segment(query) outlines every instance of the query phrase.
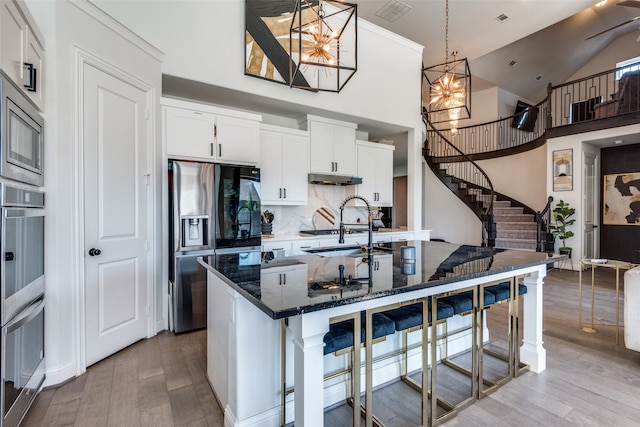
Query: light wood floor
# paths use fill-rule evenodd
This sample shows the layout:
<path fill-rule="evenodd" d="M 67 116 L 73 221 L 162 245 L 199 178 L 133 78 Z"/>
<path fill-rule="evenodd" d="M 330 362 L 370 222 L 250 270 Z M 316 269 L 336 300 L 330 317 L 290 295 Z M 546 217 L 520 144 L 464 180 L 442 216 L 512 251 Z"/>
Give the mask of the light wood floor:
<path fill-rule="evenodd" d="M 621 345 L 615 346 L 615 328 L 599 324 L 615 322 L 615 276 L 607 269 L 596 269 L 596 334 L 581 333 L 578 326 L 578 272 L 555 269 L 549 272 L 545 281 L 544 338 L 547 355 L 547 370 L 540 374 L 527 373 L 508 383 L 494 393 L 459 412 L 457 417 L 443 424 L 448 427 L 487 426 L 640 426 L 640 353 L 624 348 L 621 329 Z M 223 426 L 223 415 L 216 402 L 205 378 L 206 336 L 204 331 L 175 336 L 166 332 L 138 343 L 89 368 L 86 374 L 57 388 L 42 391 L 24 422 L 23 426 L 199 426 Z M 419 425 L 419 401 L 415 392 L 405 388 L 401 382 L 396 382 L 378 392 L 374 402 L 390 427 Z M 349 425 L 349 417 L 340 415 L 341 409 L 337 408 L 326 415 L 326 426 Z M 586 317 L 590 312 L 590 303 L 585 296 L 583 303 Z M 383 409 L 382 400 L 394 402 Z"/>

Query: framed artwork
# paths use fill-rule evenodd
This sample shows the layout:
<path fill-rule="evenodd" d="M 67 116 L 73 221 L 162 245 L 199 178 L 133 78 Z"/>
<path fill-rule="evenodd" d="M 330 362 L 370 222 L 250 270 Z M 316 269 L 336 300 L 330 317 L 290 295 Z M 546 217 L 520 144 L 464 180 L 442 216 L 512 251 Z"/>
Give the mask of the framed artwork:
<path fill-rule="evenodd" d="M 604 176 L 604 195 L 603 218 L 603 224 L 608 225 L 640 225 L 640 172 L 632 173 L 610 174 Z"/>
<path fill-rule="evenodd" d="M 565 150 L 558 150 L 553 152 L 553 191 L 573 191 L 573 156 L 572 149 L 567 149 Z"/>
<path fill-rule="evenodd" d="M 245 0 L 245 74 L 256 77 L 261 78 L 288 85 L 290 76 L 289 33 L 297 0 Z"/>

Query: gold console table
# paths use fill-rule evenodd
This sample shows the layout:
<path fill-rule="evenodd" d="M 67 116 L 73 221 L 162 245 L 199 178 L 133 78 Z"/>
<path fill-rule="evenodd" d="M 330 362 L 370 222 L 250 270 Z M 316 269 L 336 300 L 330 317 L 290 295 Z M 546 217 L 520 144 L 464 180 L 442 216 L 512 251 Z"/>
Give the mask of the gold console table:
<path fill-rule="evenodd" d="M 629 262 L 603 259 L 580 259 L 579 280 L 579 326 L 581 331 L 592 333 L 596 332 L 594 323 L 595 317 L 594 313 L 595 297 L 595 269 L 598 267 L 603 267 L 615 269 L 616 273 L 616 345 L 619 341 L 619 273 L 621 269 L 626 270 L 637 266 Z M 591 326 L 587 327 L 583 326 L 582 305 L 582 273 L 585 266 L 591 266 Z M 607 325 L 604 326 L 613 326 Z"/>

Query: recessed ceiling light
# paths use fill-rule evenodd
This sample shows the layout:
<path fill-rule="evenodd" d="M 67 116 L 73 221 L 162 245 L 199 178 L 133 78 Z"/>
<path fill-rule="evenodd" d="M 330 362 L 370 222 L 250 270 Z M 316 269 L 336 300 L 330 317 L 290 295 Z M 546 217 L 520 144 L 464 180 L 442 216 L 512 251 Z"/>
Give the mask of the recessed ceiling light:
<path fill-rule="evenodd" d="M 394 22 L 401 16 L 408 12 L 411 8 L 411 7 L 397 0 L 390 0 L 389 2 L 375 13 L 375 15 L 390 22 Z"/>
<path fill-rule="evenodd" d="M 514 60 L 511 60 L 508 65 L 511 67 L 515 67 L 517 64 L 518 63 Z"/>
<path fill-rule="evenodd" d="M 604 6 L 607 2 L 607 0 L 602 0 L 595 4 L 596 7 L 600 7 Z"/>
<path fill-rule="evenodd" d="M 506 14 L 501 14 L 497 16 L 496 19 L 502 23 L 505 22 L 510 19 Z"/>

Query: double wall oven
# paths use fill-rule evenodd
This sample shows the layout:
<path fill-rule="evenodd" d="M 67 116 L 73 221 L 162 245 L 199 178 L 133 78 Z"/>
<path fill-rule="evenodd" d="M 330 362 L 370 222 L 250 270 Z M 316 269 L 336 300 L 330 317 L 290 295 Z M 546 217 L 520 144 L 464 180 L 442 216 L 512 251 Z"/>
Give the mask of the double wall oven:
<path fill-rule="evenodd" d="M 44 194 L 37 188 L 43 185 L 43 120 L 35 107 L 7 77 L 0 72 L 0 320 L 1 333 L 0 340 L 0 410 L 2 414 L 0 427 L 14 427 L 20 423 L 44 381 L 44 297 L 45 287 L 44 264 L 44 229 L 45 225 Z"/>

